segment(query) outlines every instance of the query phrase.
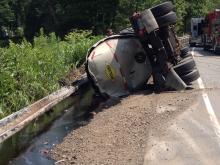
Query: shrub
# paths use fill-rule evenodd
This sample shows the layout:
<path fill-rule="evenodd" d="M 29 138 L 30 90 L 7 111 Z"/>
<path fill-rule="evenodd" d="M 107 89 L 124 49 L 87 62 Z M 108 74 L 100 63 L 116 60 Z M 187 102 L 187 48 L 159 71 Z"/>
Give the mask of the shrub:
<path fill-rule="evenodd" d="M 89 31 L 77 31 L 75 30 L 66 36 L 64 41 L 61 41 L 53 32 L 48 36 L 44 35 L 42 30 L 39 36 L 34 38 L 33 44 L 31 44 L 25 40 L 20 44 L 10 43 L 8 48 L 0 48 L 0 118 L 1 118 L 20 109 L 25 106 L 26 106 L 56 90 L 59 88 L 57 81 L 64 75 L 68 72 L 71 67 L 76 67 L 80 65 L 85 60 L 85 56 L 88 48 L 92 46 L 96 42 L 100 39 L 100 36 L 92 36 Z"/>

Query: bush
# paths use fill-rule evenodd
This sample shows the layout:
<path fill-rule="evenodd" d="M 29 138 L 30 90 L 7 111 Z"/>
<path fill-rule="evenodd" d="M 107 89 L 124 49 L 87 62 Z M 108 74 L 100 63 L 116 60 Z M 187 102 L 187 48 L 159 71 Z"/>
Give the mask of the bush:
<path fill-rule="evenodd" d="M 59 88 L 57 81 L 64 75 L 68 72 L 71 67 L 75 67 L 80 65 L 85 60 L 85 56 L 88 48 L 92 46 L 96 42 L 100 39 L 100 35 L 96 37 L 91 35 L 90 31 L 77 31 L 75 30 L 65 37 L 65 41 L 61 41 L 53 32 L 49 36 L 45 36 L 42 31 L 40 35 L 34 38 L 33 45 L 24 40 L 21 44 L 10 43 L 8 48 L 0 48 L 0 110 L 0 118 L 1 118 L 22 108 L 51 93 Z"/>

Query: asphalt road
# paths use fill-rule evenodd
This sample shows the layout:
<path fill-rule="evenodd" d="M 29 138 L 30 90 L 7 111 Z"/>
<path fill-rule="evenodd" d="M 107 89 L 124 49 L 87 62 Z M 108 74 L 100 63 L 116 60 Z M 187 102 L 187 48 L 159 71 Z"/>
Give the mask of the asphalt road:
<path fill-rule="evenodd" d="M 212 53 L 203 51 L 202 48 L 193 48 L 192 53 L 197 64 L 197 66 L 200 72 L 201 78 L 192 85 L 198 91 L 200 96 L 196 98 L 196 104 L 192 105 L 183 113 L 176 118 L 174 124 L 169 126 L 164 133 L 160 136 L 153 136 L 149 138 L 148 145 L 144 158 L 144 165 L 157 165 L 161 164 L 165 165 L 167 164 L 172 165 L 201 165 L 205 164 L 208 165 L 213 164 L 217 165 L 220 164 L 220 93 L 220 55 L 216 55 Z"/>

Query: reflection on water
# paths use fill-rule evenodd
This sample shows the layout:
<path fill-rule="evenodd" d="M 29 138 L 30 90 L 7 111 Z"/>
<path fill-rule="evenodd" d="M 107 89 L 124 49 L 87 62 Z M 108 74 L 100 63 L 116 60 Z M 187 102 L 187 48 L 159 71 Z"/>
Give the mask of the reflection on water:
<path fill-rule="evenodd" d="M 63 138 L 71 131 L 87 123 L 85 116 L 77 119 L 78 120 L 74 119 L 74 111 L 70 109 L 66 111 L 66 112 L 61 118 L 54 122 L 47 132 L 43 133 L 42 135 L 33 139 L 31 143 L 32 144 L 27 150 L 22 153 L 16 158 L 8 163 L 11 165 L 41 165 L 39 164 L 46 165 L 50 165 L 54 164 L 54 160 L 52 160 L 49 156 L 49 152 L 53 146 L 62 142 Z"/>

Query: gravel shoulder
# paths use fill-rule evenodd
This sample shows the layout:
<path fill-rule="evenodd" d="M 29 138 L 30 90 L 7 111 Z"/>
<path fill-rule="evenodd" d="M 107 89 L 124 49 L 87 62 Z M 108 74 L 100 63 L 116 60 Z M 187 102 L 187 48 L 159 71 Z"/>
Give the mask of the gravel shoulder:
<path fill-rule="evenodd" d="M 96 111 L 98 112 L 88 124 L 73 131 L 65 138 L 63 142 L 55 147 L 51 152 L 51 157 L 57 161 L 57 164 L 125 164 L 143 164 L 146 151 L 149 139 L 153 135 L 158 137 L 166 131 L 166 129 L 174 123 L 176 118 L 185 111 L 190 110 L 191 106 L 196 103 L 198 96 L 199 98 L 200 91 L 189 90 L 191 91 L 179 92 L 175 92 L 156 94 L 151 94 L 147 91 L 134 94 L 120 100 L 111 99 L 104 103 L 102 103 Z"/>

